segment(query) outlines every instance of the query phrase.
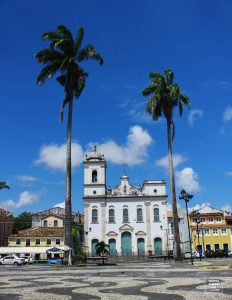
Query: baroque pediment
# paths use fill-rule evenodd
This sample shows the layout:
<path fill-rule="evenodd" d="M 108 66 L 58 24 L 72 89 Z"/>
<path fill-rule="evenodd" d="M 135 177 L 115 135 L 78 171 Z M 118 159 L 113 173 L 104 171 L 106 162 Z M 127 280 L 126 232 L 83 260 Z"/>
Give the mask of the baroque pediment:
<path fill-rule="evenodd" d="M 114 196 L 131 196 L 136 195 L 134 196 L 141 194 L 141 188 L 140 188 L 133 186 L 129 183 L 129 179 L 127 175 L 122 175 L 120 179 L 120 184 L 116 186 L 116 187 L 112 189 L 108 189 L 108 194 Z"/>
<path fill-rule="evenodd" d="M 119 236 L 118 235 L 115 231 L 111 231 L 107 233 L 107 236 L 111 237 L 115 236 Z"/>
<path fill-rule="evenodd" d="M 137 236 L 145 236 L 147 234 L 143 231 L 139 231 L 134 234 Z"/>
<path fill-rule="evenodd" d="M 134 228 L 127 224 L 122 225 L 119 229 L 121 231 L 133 231 L 134 229 Z"/>

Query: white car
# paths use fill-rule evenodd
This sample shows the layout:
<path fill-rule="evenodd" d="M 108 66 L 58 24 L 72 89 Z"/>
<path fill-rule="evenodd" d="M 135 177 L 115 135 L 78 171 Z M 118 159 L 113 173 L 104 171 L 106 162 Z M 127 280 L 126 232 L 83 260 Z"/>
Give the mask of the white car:
<path fill-rule="evenodd" d="M 25 259 L 25 263 L 28 264 L 32 264 L 37 262 L 35 259 L 29 256 L 24 256 L 26 257 L 22 257 Z"/>
<path fill-rule="evenodd" d="M 187 259 L 187 258 L 191 258 L 191 252 L 185 252 L 184 254 L 184 258 Z M 194 258 L 194 254 L 192 254 L 192 258 Z"/>
<path fill-rule="evenodd" d="M 196 258 L 200 258 L 200 252 L 198 251 L 196 252 L 194 253 L 196 254 L 194 254 Z M 204 252 L 201 252 L 201 258 L 204 258 L 205 256 Z"/>
<path fill-rule="evenodd" d="M 228 253 L 228 257 L 232 257 L 232 251 L 231 251 L 229 252 Z"/>
<path fill-rule="evenodd" d="M 23 265 L 25 264 L 25 260 L 24 258 L 20 258 L 14 255 L 10 256 L 7 256 L 3 258 L 0 259 L 0 264 L 11 265 Z"/>

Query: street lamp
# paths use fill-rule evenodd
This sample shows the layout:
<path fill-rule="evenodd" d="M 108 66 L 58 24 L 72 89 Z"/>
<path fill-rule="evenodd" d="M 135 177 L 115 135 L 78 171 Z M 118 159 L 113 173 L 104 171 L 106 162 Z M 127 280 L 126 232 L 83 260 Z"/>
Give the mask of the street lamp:
<path fill-rule="evenodd" d="M 187 202 L 188 204 L 189 200 L 193 198 L 193 195 L 188 194 L 185 190 L 182 190 L 179 197 L 180 200 L 184 200 L 186 205 L 186 210 L 187 216 L 188 226 L 189 240 L 191 255 L 191 264 L 193 265 L 192 248 L 192 244 L 190 232 L 189 219 L 188 211 L 188 207 Z"/>
<path fill-rule="evenodd" d="M 0 190 L 3 189 L 7 188 L 7 189 L 11 188 L 5 183 L 7 182 L 0 182 Z"/>
<path fill-rule="evenodd" d="M 200 260 L 201 262 L 202 252 L 201 250 L 200 252 L 200 247 L 199 249 L 200 243 L 199 232 L 199 228 L 198 224 L 202 223 L 201 222 L 200 216 L 202 215 L 198 212 L 193 212 L 192 214 L 196 219 L 197 224 L 197 228 L 198 244 L 197 251 L 199 252 Z M 201 225 L 201 229 L 202 231 L 202 227 Z"/>

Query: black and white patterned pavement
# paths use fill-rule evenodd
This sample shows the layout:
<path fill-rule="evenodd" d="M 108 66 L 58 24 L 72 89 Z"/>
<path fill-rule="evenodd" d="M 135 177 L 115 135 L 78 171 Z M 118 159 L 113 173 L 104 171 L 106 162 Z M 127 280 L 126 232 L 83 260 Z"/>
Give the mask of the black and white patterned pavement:
<path fill-rule="evenodd" d="M 61 300 L 71 299 L 86 300 L 125 300 L 129 299 L 134 300 L 170 300 L 219 299 L 232 300 L 232 269 L 220 267 L 217 269 L 207 269 L 207 266 L 216 263 L 213 261 L 205 262 L 197 262 L 193 267 L 188 263 L 160 262 L 120 264 L 116 266 L 96 267 L 98 266 L 76 267 L 51 267 L 39 265 L 27 266 L 0 266 L 0 300 L 21 300 L 44 299 L 48 300 L 52 299 Z M 203 265 L 203 269 L 198 267 Z"/>

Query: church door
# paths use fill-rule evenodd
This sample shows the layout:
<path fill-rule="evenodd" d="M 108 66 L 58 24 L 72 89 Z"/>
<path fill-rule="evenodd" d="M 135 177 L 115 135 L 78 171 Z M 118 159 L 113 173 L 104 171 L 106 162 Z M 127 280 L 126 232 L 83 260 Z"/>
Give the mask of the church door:
<path fill-rule="evenodd" d="M 116 240 L 114 239 L 110 239 L 109 242 L 109 255 L 112 256 L 116 256 Z"/>
<path fill-rule="evenodd" d="M 129 232 L 123 232 L 122 235 L 122 255 L 125 256 L 131 256 L 132 254 L 132 250 L 131 237 L 131 233 Z"/>
<path fill-rule="evenodd" d="M 93 239 L 92 242 L 92 256 L 96 256 L 96 246 L 99 241 L 97 240 L 99 239 Z"/>
<path fill-rule="evenodd" d="M 144 238 L 139 238 L 137 241 L 138 255 L 142 256 L 145 255 L 145 247 Z"/>
<path fill-rule="evenodd" d="M 162 242 L 161 238 L 155 238 L 154 243 L 155 255 L 162 255 Z"/>

